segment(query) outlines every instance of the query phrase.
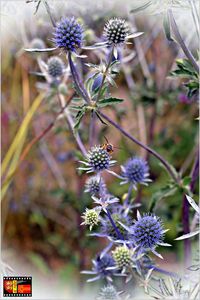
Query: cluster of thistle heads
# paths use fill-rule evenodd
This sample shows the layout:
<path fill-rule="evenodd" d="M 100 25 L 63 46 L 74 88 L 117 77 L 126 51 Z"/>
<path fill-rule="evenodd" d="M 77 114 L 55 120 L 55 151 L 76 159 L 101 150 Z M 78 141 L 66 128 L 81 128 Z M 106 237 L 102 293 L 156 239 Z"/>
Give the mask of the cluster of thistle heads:
<path fill-rule="evenodd" d="M 49 52 L 54 50 L 59 49 L 64 53 L 74 53 L 78 56 L 77 51 L 83 49 L 92 49 L 109 47 L 113 46 L 116 50 L 120 46 L 124 44 L 130 44 L 129 40 L 138 36 L 142 34 L 141 32 L 137 33 L 130 33 L 129 26 L 125 19 L 117 18 L 112 18 L 105 24 L 102 36 L 103 40 L 102 42 L 94 44 L 93 46 L 85 47 L 84 44 L 84 28 L 82 24 L 73 17 L 65 17 L 60 20 L 56 25 L 53 35 L 52 41 L 56 48 L 45 48 L 45 45 L 43 41 L 37 38 L 36 38 L 31 42 L 30 47 L 37 52 L 45 52 L 45 50 Z M 64 66 L 62 60 L 58 57 L 53 56 L 48 62 L 47 71 L 50 77 L 54 79 L 62 76 L 64 71 Z"/>
<path fill-rule="evenodd" d="M 98 145 L 91 148 L 86 155 L 84 160 L 80 161 L 82 165 L 78 168 L 87 173 L 92 173 L 85 183 L 85 192 L 89 193 L 93 201 L 92 207 L 86 208 L 82 215 L 83 221 L 82 225 L 88 226 L 91 236 L 107 239 L 107 246 L 99 252 L 92 262 L 93 264 L 92 270 L 81 272 L 93 276 L 87 280 L 90 282 L 100 279 L 105 279 L 108 284 L 101 291 L 98 299 L 121 299 L 121 292 L 116 289 L 113 284 L 114 278 L 121 276 L 125 277 L 127 282 L 132 278 L 133 272 L 140 276 L 146 276 L 154 267 L 153 259 L 149 256 L 151 252 L 161 258 L 163 257 L 157 252 L 157 246 L 171 246 L 163 242 L 165 230 L 161 221 L 158 217 L 153 214 L 148 213 L 141 215 L 137 210 L 137 218 L 132 217 L 136 212 L 137 205 L 132 198 L 132 190 L 137 189 L 138 185 L 147 185 L 151 182 L 148 163 L 141 157 L 132 157 L 121 166 L 121 170 L 118 174 L 110 169 L 117 163 L 112 158 L 110 153 L 102 145 Z M 84 49 L 84 30 L 82 25 L 74 18 L 63 18 L 56 26 L 53 41 L 56 49 L 60 48 L 63 52 L 76 53 L 79 48 Z M 119 18 L 113 18 L 106 23 L 104 29 L 104 41 L 96 44 L 90 48 L 112 47 L 115 49 L 120 46 L 127 43 L 129 39 L 140 35 L 142 33 L 131 34 L 127 22 Z M 52 56 L 48 61 L 46 65 L 42 67 L 47 77 L 54 82 L 63 76 L 67 70 L 63 62 L 58 56 Z M 106 172 L 116 177 L 120 184 L 127 184 L 127 194 L 120 199 L 110 193 L 104 180 L 104 173 Z M 37 39 L 32 42 L 32 47 L 36 49 L 41 49 L 45 46 Z M 93 84 L 95 89 L 101 85 L 102 78 L 97 75 Z"/>
<path fill-rule="evenodd" d="M 147 162 L 141 157 L 132 157 L 121 166 L 121 172 L 118 174 L 110 169 L 116 162 L 102 145 L 91 147 L 84 160 L 79 162 L 83 165 L 78 168 L 87 173 L 94 173 L 86 180 L 85 187 L 85 192 L 89 193 L 93 201 L 92 207 L 86 209 L 82 216 L 83 220 L 82 225 L 88 226 L 91 236 L 107 239 L 107 245 L 97 256 L 93 261 L 93 266 L 91 271 L 83 271 L 84 274 L 93 275 L 87 280 L 90 282 L 101 279 L 107 280 L 108 285 L 103 288 L 98 299 L 121 299 L 120 292 L 117 291 L 113 285 L 114 277 L 125 276 L 128 282 L 131 278 L 134 271 L 140 276 L 145 276 L 154 265 L 153 261 L 149 254 L 152 253 L 161 258 L 163 257 L 157 251 L 157 246 L 171 246 L 163 242 L 165 231 L 162 222 L 159 218 L 153 214 L 148 213 L 141 215 L 137 210 L 137 219 L 133 218 L 137 205 L 131 197 L 132 189 L 137 189 L 138 185 L 144 184 L 146 185 L 151 181 L 149 178 L 149 167 Z M 122 199 L 117 198 L 109 192 L 104 179 L 104 172 L 114 175 L 119 184 L 126 184 L 128 192 Z"/>

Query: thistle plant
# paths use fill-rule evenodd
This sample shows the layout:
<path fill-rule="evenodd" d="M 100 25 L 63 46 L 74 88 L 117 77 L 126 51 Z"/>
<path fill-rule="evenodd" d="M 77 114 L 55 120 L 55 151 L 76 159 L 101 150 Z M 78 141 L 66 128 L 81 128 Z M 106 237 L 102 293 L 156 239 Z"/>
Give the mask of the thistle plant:
<path fill-rule="evenodd" d="M 135 196 L 132 200 L 133 189 L 137 190 L 138 186 L 143 185 L 147 186 L 151 181 L 150 177 L 151 163 L 141 157 L 131 155 L 122 162 L 121 171 L 114 171 L 110 168 L 120 166 L 117 160 L 112 159 L 113 146 L 107 142 L 106 144 L 94 143 L 94 136 L 100 141 L 97 122 L 100 128 L 112 126 L 122 135 L 153 156 L 167 171 L 170 178 L 169 186 L 164 197 L 173 190 L 187 189 L 184 180 L 174 167 L 161 155 L 126 131 L 121 124 L 111 118 L 107 113 L 108 107 L 113 107 L 115 111 L 117 105 L 125 100 L 111 96 L 110 86 L 117 87 L 115 80 L 120 71 L 120 63 L 118 59 L 119 49 L 130 43 L 131 39 L 141 36 L 142 32 L 132 33 L 128 22 L 120 17 L 112 18 L 106 22 L 100 40 L 91 46 L 85 45 L 84 36 L 85 27 L 74 18 L 66 17 L 57 22 L 53 22 L 53 48 L 46 48 L 36 40 L 27 51 L 35 53 L 58 51 L 64 56 L 63 60 L 56 56 L 51 56 L 46 63 L 39 58 L 38 62 L 42 75 L 46 81 L 48 94 L 59 112 L 56 119 L 65 117 L 67 124 L 67 128 L 72 134 L 80 151 L 77 156 L 79 165 L 77 169 L 80 176 L 84 173 L 88 174 L 93 173 L 91 177 L 88 176 L 85 182 L 84 191 L 89 194 L 91 201 L 82 213 L 83 222 L 79 224 L 89 229 L 89 236 L 103 238 L 105 242 L 100 252 L 92 261 L 91 270 L 82 271 L 83 274 L 93 276 L 86 281 L 90 282 L 103 279 L 108 285 L 102 288 L 98 299 L 122 299 L 114 280 L 115 277 L 120 277 L 123 282 L 124 276 L 126 282 L 135 279 L 148 289 L 149 283 L 155 272 L 170 275 L 167 271 L 160 268 L 151 259 L 152 252 L 159 258 L 163 258 L 157 251 L 158 246 L 172 246 L 165 242 L 165 236 L 164 221 L 153 212 L 148 210 L 141 215 L 137 211 L 137 220 L 135 217 L 136 213 Z M 190 91 L 193 96 L 197 94 L 197 66 L 196 61 L 181 39 L 170 9 L 167 14 L 177 42 L 181 41 L 181 45 L 185 51 L 190 62 L 185 62 L 192 73 L 192 77 L 195 82 L 195 89 Z M 82 61 L 84 65 L 89 71 L 89 76 L 82 76 L 79 64 L 81 59 L 87 58 L 84 51 L 99 51 L 102 47 L 107 49 L 106 55 L 101 58 L 97 64 Z M 117 182 L 121 180 L 120 184 L 128 184 L 128 190 L 124 201 L 124 194 L 110 192 L 106 180 L 108 176 Z M 60 88 L 60 84 L 66 85 L 67 95 L 73 83 L 74 93 L 70 95 L 68 100 Z M 83 141 L 83 133 L 90 131 L 88 138 L 89 143 Z M 88 124 L 84 122 L 88 114 L 90 119 L 90 128 L 85 129 Z M 55 79 L 60 79 L 52 88 L 51 82 Z M 171 276 L 178 277 L 172 271 Z M 184 70 L 185 63 L 180 67 Z M 50 14 L 51 20 L 55 19 Z"/>

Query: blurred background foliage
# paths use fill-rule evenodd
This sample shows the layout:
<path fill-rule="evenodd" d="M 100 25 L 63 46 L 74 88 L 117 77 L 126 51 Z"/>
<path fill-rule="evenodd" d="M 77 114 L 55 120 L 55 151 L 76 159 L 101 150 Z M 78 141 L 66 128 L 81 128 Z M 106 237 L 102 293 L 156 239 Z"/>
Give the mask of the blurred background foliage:
<path fill-rule="evenodd" d="M 3 250 L 14 252 L 23 254 L 23 260 L 43 274 L 56 273 L 61 279 L 74 278 L 83 282 L 86 278 L 78 274 L 80 270 L 91 267 L 90 261 L 103 246 L 106 241 L 89 238 L 87 228 L 80 226 L 82 213 L 91 203 L 91 199 L 84 191 L 84 184 L 87 176 L 79 174 L 77 170 L 79 155 L 72 135 L 65 127 L 64 120 L 60 119 L 53 128 L 40 142 L 33 146 L 29 154 L 17 170 L 2 203 L 2 230 Z M 149 145 L 163 156 L 178 170 L 182 170 L 187 182 L 193 162 L 197 138 L 197 102 L 188 98 L 183 79 L 178 80 L 170 77 L 170 73 L 175 67 L 174 60 L 182 56 L 176 45 L 167 41 L 160 21 L 151 16 L 137 16 L 134 22 L 139 31 L 145 31 L 144 35 L 128 52 L 135 51 L 136 55 L 130 63 L 120 68 L 120 74 L 117 78 L 118 89 L 111 89 L 112 94 L 126 100 L 115 109 L 109 109 L 109 114 L 136 137 Z M 51 47 L 51 25 L 42 7 L 34 17 L 34 4 L 29 5 L 21 4 L 21 11 L 2 0 L 3 9 L 2 14 L 4 44 L 2 44 L 2 107 L 1 116 L 2 132 L 1 139 L 3 160 L 25 116 L 38 94 L 37 81 L 44 82 L 29 72 L 39 71 L 34 55 L 24 53 L 23 49 L 35 38 L 43 39 L 46 44 Z M 118 161 L 115 171 L 132 155 L 141 155 L 149 160 L 151 177 L 153 181 L 148 187 L 143 187 L 132 194 L 137 202 L 141 201 L 141 211 L 146 212 L 152 209 L 163 219 L 166 228 L 171 229 L 166 235 L 166 242 L 173 244 L 172 248 L 163 250 L 165 268 L 175 268 L 176 264 L 182 262 L 183 250 L 183 242 L 174 242 L 174 238 L 182 233 L 181 214 L 183 191 L 177 188 L 173 191 L 167 187 L 170 183 L 168 175 L 155 158 L 150 156 L 142 149 L 128 141 L 112 128 L 98 123 L 97 145 L 102 143 L 104 134 L 113 145 L 121 149 L 115 149 L 112 157 Z M 57 19 L 63 14 L 79 16 L 84 21 L 86 32 L 86 42 L 91 45 L 96 35 L 100 37 L 105 22 L 109 17 L 120 16 L 127 18 L 127 11 L 118 4 L 114 7 L 113 1 L 105 6 L 103 2 L 96 6 L 93 14 L 89 13 L 85 4 L 77 2 L 68 2 L 64 11 L 62 1 L 55 5 L 50 1 Z M 45 129 L 55 116 L 47 99 L 43 99 L 28 126 L 24 146 Z M 107 174 L 105 176 L 110 191 L 121 199 L 128 187 L 119 185 L 119 180 Z M 85 118 L 80 133 L 87 148 L 89 118 Z M 15 31 L 9 20 L 16 9 L 20 20 Z M 88 52 L 87 61 L 98 62 L 98 57 L 92 52 Z M 190 39 L 190 48 L 195 49 L 194 41 Z M 46 53 L 41 56 L 45 62 L 48 57 Z M 186 23 L 183 16 L 178 22 Z M 127 87 L 127 77 L 132 80 Z M 30 19 L 25 18 L 25 9 Z M 194 194 L 198 196 L 198 185 Z M 192 36 L 192 29 L 188 27 Z"/>

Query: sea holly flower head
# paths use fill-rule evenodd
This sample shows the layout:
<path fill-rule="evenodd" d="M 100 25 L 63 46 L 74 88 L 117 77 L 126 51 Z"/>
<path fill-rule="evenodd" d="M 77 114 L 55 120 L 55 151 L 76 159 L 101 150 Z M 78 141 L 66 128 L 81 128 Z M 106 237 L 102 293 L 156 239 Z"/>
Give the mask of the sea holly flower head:
<path fill-rule="evenodd" d="M 112 255 L 116 264 L 118 268 L 123 270 L 131 266 L 132 262 L 132 255 L 131 251 L 127 246 L 123 245 L 124 246 L 118 246 L 113 252 L 112 250 Z"/>
<path fill-rule="evenodd" d="M 124 166 L 121 166 L 122 172 L 122 176 L 123 182 L 122 180 L 121 184 L 129 183 L 134 185 L 132 186 L 136 189 L 137 184 L 140 184 L 147 185 L 147 182 L 152 181 L 148 178 L 149 176 L 149 167 L 146 161 L 142 158 L 137 157 L 133 157 L 126 162 Z"/>
<path fill-rule="evenodd" d="M 53 40 L 56 46 L 57 47 L 62 49 L 65 51 L 70 51 L 75 52 L 77 48 L 81 48 L 82 43 L 83 39 L 83 29 L 82 25 L 78 23 L 74 17 L 71 18 L 62 18 L 60 22 L 58 23 L 57 24 L 54 34 L 54 40 Z"/>
<path fill-rule="evenodd" d="M 53 78 L 57 78 L 62 76 L 64 71 L 64 64 L 62 60 L 58 57 L 56 56 L 52 56 L 54 57 L 50 57 L 47 64 L 48 72 L 49 75 Z"/>
<path fill-rule="evenodd" d="M 38 49 L 42 49 L 46 47 L 46 46 L 43 40 L 39 38 L 34 38 L 30 43 L 30 47 L 33 48 Z"/>
<path fill-rule="evenodd" d="M 114 46 L 114 48 L 115 48 L 124 44 L 131 44 L 129 40 L 137 37 L 143 34 L 143 32 L 139 32 L 131 33 L 128 24 L 125 19 L 117 18 L 110 18 L 112 19 L 108 20 L 104 27 L 103 35 L 104 37 L 104 41 L 100 42 L 97 43 L 92 46 L 86 47 L 83 48 L 88 49 L 94 49 L 107 47 Z M 118 55 L 117 52 L 118 51 L 114 51 L 114 55 L 117 60 Z"/>
<path fill-rule="evenodd" d="M 95 172 L 97 173 L 108 169 L 112 166 L 113 166 L 116 161 L 112 160 L 110 154 L 104 149 L 100 146 L 96 146 L 91 148 L 86 157 L 86 161 L 79 161 L 85 165 L 85 167 L 83 167 L 79 168 L 79 169 L 88 171 L 87 172 L 87 173 L 91 172 Z"/>
<path fill-rule="evenodd" d="M 136 221 L 132 228 L 133 232 L 133 237 L 135 241 L 136 244 L 144 249 L 154 249 L 159 243 L 163 241 L 163 227 L 161 222 L 157 216 L 145 214 L 140 218 Z"/>
<path fill-rule="evenodd" d="M 108 285 L 102 288 L 100 293 L 98 297 L 96 298 L 99 300 L 119 300 L 121 299 L 119 295 L 120 295 L 121 292 L 117 292 L 117 291 L 113 285 Z"/>
<path fill-rule="evenodd" d="M 131 237 L 135 246 L 138 251 L 138 255 L 147 253 L 149 251 L 153 252 L 156 255 L 161 258 L 164 258 L 154 249 L 158 246 L 171 246 L 171 245 L 163 242 L 164 238 L 164 233 L 169 230 L 164 230 L 163 225 L 160 219 L 156 216 L 152 214 L 143 214 L 145 215 L 141 216 L 138 210 L 137 215 L 137 219 L 134 224 L 133 226 L 124 226 L 124 227 L 131 235 Z M 122 222 L 121 225 L 123 226 Z"/>
<path fill-rule="evenodd" d="M 112 18 L 105 24 L 104 31 L 104 35 L 108 43 L 109 44 L 113 44 L 117 45 L 118 44 L 123 44 L 126 40 L 127 35 L 128 37 L 129 32 L 129 28 L 127 23 L 126 20 L 118 18 Z"/>
<path fill-rule="evenodd" d="M 129 39 L 134 38 L 144 33 L 141 32 L 133 33 L 130 33 L 130 29 L 128 24 L 125 19 L 117 18 L 111 18 L 105 25 L 103 34 L 106 40 L 107 45 L 111 46 L 112 45 L 116 46 L 126 44 L 130 44 Z"/>
<path fill-rule="evenodd" d="M 88 225 L 90 230 L 91 231 L 93 227 L 93 226 L 98 225 L 99 221 L 99 211 L 95 209 L 87 209 L 86 207 L 86 210 L 82 217 L 84 220 L 85 221 L 80 224 L 83 225 Z"/>
<path fill-rule="evenodd" d="M 85 192 L 88 192 L 91 196 L 96 195 L 101 195 L 105 194 L 107 190 L 106 187 L 104 180 L 101 177 L 97 176 L 92 176 L 91 178 L 90 176 L 86 182 L 85 187 Z"/>
<path fill-rule="evenodd" d="M 102 279 L 105 279 L 111 282 L 112 282 L 112 276 L 118 275 L 119 273 L 115 272 L 117 271 L 112 268 L 116 265 L 115 264 L 113 257 L 109 254 L 106 253 L 105 255 L 101 257 L 99 254 L 96 258 L 97 259 L 92 260 L 93 266 L 92 270 L 90 271 L 83 271 L 80 273 L 84 274 L 93 275 L 95 276 L 87 280 L 87 282 L 91 282 Z"/>

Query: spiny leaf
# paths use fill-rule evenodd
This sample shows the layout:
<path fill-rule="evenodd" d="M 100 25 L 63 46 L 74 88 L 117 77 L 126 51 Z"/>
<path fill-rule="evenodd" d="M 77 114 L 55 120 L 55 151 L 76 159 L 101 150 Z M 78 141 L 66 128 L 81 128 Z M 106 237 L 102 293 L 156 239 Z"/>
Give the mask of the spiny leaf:
<path fill-rule="evenodd" d="M 110 105 L 114 105 L 120 103 L 124 101 L 123 99 L 116 98 L 112 98 L 113 97 L 109 98 L 106 98 L 102 100 L 99 101 L 98 104 L 99 107 L 104 107 Z"/>
<path fill-rule="evenodd" d="M 57 47 L 53 47 L 55 48 L 49 48 L 39 49 L 35 48 L 27 49 L 23 49 L 27 52 L 51 52 L 57 49 Z"/>
<path fill-rule="evenodd" d="M 152 1 L 150 1 L 148 2 L 143 5 L 131 10 L 130 13 L 137 13 L 142 11 L 149 7 L 151 5 Z"/>
<path fill-rule="evenodd" d="M 101 117 L 97 111 L 95 111 L 95 113 L 101 122 L 103 124 L 107 126 L 107 122 L 106 124 L 103 119 Z"/>
<path fill-rule="evenodd" d="M 78 129 L 80 125 L 82 119 L 86 112 L 85 109 L 81 109 L 83 110 L 80 110 L 77 114 L 75 118 L 76 118 L 75 124 L 74 125 L 74 129 Z"/>
<path fill-rule="evenodd" d="M 186 195 L 186 197 L 189 203 L 198 214 L 200 215 L 200 209 L 197 205 L 196 203 L 190 196 Z"/>
<path fill-rule="evenodd" d="M 189 238 L 194 236 L 198 234 L 200 234 L 200 230 L 196 230 L 198 231 L 187 233 L 189 234 L 185 234 L 175 239 L 176 240 L 181 240 Z"/>

